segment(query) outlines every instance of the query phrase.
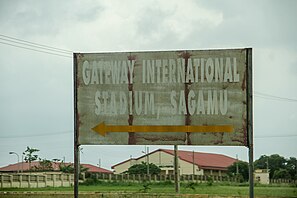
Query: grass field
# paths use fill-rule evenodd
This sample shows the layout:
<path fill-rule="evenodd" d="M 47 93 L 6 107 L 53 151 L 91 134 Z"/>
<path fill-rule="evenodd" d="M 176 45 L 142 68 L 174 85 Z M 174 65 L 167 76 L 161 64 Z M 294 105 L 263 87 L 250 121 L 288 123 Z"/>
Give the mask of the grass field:
<path fill-rule="evenodd" d="M 142 183 L 144 184 L 130 183 L 107 183 L 102 183 L 90 185 L 79 185 L 79 192 L 115 192 L 132 193 L 130 192 L 139 193 L 175 193 L 174 184 L 170 183 L 154 183 L 150 184 Z M 249 189 L 248 185 L 244 184 L 238 185 L 214 184 L 210 185 L 206 184 L 198 184 L 191 183 L 187 184 L 181 184 L 181 194 L 204 194 L 213 195 L 236 196 L 243 196 L 249 194 Z M 272 197 L 297 197 L 297 186 L 290 186 L 254 186 L 255 196 Z M 73 192 L 73 187 L 61 187 L 57 188 L 48 187 L 44 188 L 6 188 L 0 189 L 0 191 L 11 192 L 29 192 L 27 191 L 36 192 Z"/>

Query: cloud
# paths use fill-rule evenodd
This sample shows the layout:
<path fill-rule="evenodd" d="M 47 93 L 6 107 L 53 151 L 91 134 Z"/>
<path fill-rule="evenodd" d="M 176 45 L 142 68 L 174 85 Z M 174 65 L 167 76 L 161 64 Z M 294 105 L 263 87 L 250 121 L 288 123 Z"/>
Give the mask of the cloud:
<path fill-rule="evenodd" d="M 19 35 L 25 36 L 29 38 L 36 37 L 44 37 L 57 36 L 64 28 L 68 28 L 72 26 L 76 23 L 80 23 L 89 22 L 95 20 L 100 14 L 104 8 L 99 4 L 94 1 L 83 2 L 78 0 L 72 1 L 56 1 L 58 0 L 44 2 L 38 1 L 30 0 L 25 2 L 23 1 L 19 1 L 16 3 L 11 1 L 3 3 L 1 3 L 0 10 L 2 14 L 0 20 L 3 28 L 5 28 L 7 32 L 12 32 L 10 33 L 16 36 Z"/>
<path fill-rule="evenodd" d="M 60 30 L 60 35 L 57 39 L 61 42 L 68 43 L 72 49 L 79 49 L 83 51 L 111 51 L 157 49 L 179 48 L 182 44 L 189 40 L 189 35 L 194 34 L 199 35 L 199 31 L 207 31 L 216 27 L 222 22 L 222 13 L 197 6 L 194 1 L 190 1 L 186 4 L 180 1 L 172 1 L 168 2 L 160 1 L 144 1 L 140 4 L 133 1 L 102 1 L 100 13 L 97 18 L 87 22 L 81 21 L 76 22 Z"/>
<path fill-rule="evenodd" d="M 291 91 L 293 85 L 297 84 L 296 73 L 293 73 L 292 70 L 297 67 L 296 62 L 297 64 L 297 52 L 289 49 L 279 48 L 258 48 L 254 50 L 254 69 L 255 85 L 258 91 L 266 92 L 270 92 L 271 94 L 278 95 L 282 97 L 296 97 L 296 93 Z"/>
<path fill-rule="evenodd" d="M 1 91 L 0 95 L 1 99 L 0 108 L 1 109 L 0 116 L 1 121 L 0 130 L 2 133 L 15 134 L 30 134 L 43 133 L 47 131 L 68 129 L 72 128 L 72 118 L 70 117 L 72 113 L 72 74 L 71 59 L 57 57 L 45 54 L 41 54 L 8 47 L 5 51 L 1 51 L 5 58 L 0 59 L 1 68 L 0 77 L 2 80 L 0 87 Z"/>
<path fill-rule="evenodd" d="M 282 1 L 259 1 L 255 2 L 237 1 L 226 1 L 222 2 L 216 1 L 206 1 L 208 2 L 199 1 L 196 3 L 207 8 L 216 10 L 223 13 L 223 21 L 214 29 L 204 32 L 200 35 L 203 41 L 205 41 L 204 46 L 210 45 L 219 47 L 220 46 L 248 46 L 265 48 L 270 47 L 277 48 L 275 47 L 290 48 L 296 51 L 297 47 L 294 32 L 297 32 L 297 27 L 294 20 L 297 16 L 297 14 L 294 8 L 297 7 L 297 1 L 286 1 L 286 3 Z"/>
<path fill-rule="evenodd" d="M 207 31 L 208 29 L 213 28 L 219 25 L 222 21 L 222 13 L 213 11 L 205 9 L 196 5 L 193 1 L 187 1 L 187 3 L 180 1 L 171 1 L 165 5 L 161 3 L 152 4 L 144 9 L 139 15 L 137 23 L 137 31 L 139 36 L 145 40 L 145 43 L 154 42 L 162 42 L 162 38 L 166 40 L 166 37 L 175 38 L 175 42 L 182 42 L 190 37 L 187 37 L 192 33 L 203 31 Z"/>
<path fill-rule="evenodd" d="M 69 1 L 0 1 L 0 13 L 1 33 L 9 36 L 79 52 L 127 51 L 144 50 L 203 49 L 245 47 L 253 47 L 254 65 L 254 83 L 256 91 L 282 97 L 297 98 L 295 89 L 297 69 L 297 43 L 296 35 L 297 1 L 239 1 L 235 0 L 221 1 L 203 1 L 189 0 L 183 1 L 135 0 Z M 39 134 L 73 129 L 73 102 L 72 59 L 54 56 L 1 45 L 0 74 L 1 81 L 0 126 L 1 135 Z M 255 135 L 286 133 L 295 130 L 296 116 L 296 103 L 292 103 L 255 97 Z M 72 157 L 73 140 L 70 134 L 63 136 L 48 136 L 41 138 L 20 138 L 1 141 L 1 159 L 7 159 L 7 151 L 15 148 L 21 151 L 27 145 L 37 147 L 44 151 L 46 156 L 54 156 L 59 149 Z M 283 138 L 282 149 L 273 147 L 267 149 L 266 140 L 256 140 L 256 156 L 266 152 L 276 152 L 280 151 L 286 155 L 292 154 L 286 143 L 293 145 L 293 138 L 288 141 Z M 56 142 L 60 144 L 60 148 L 52 148 Z M 122 151 L 128 153 L 131 148 Z M 108 158 L 109 162 L 116 160 Z M 64 145 L 63 138 L 67 141 Z"/>

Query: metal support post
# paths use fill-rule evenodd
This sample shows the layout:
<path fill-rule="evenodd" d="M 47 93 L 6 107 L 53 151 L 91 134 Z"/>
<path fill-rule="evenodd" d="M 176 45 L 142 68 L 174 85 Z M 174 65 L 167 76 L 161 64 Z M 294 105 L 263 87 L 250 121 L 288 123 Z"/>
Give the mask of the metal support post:
<path fill-rule="evenodd" d="M 253 151 L 254 147 L 253 142 L 253 91 L 252 64 L 252 50 L 253 49 L 249 48 L 246 50 L 247 54 L 246 58 L 247 57 L 246 61 L 247 67 L 247 107 L 248 105 L 247 114 L 247 125 L 248 139 L 249 159 L 249 190 L 250 198 L 254 198 L 254 179 L 253 154 L 254 156 Z"/>
<path fill-rule="evenodd" d="M 178 146 L 176 145 L 174 145 L 174 173 L 175 187 L 175 191 L 176 193 L 180 193 L 180 184 L 179 171 L 178 156 Z"/>
<path fill-rule="evenodd" d="M 77 76 L 77 54 L 74 53 L 73 56 L 73 62 L 74 64 L 73 69 L 74 87 L 74 198 L 78 198 L 78 194 L 79 176 L 79 152 L 78 135 L 77 116 Z"/>

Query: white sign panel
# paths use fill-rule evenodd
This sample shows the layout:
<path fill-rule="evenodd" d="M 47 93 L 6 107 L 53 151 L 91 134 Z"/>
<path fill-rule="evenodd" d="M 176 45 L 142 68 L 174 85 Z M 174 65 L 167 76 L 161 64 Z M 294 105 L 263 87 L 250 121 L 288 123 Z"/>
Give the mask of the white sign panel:
<path fill-rule="evenodd" d="M 75 105 L 76 127 L 79 144 L 108 144 L 125 145 L 139 144 L 148 145 L 152 144 L 161 145 L 247 145 L 247 97 L 248 53 L 249 49 L 229 49 L 225 50 L 197 50 L 175 51 L 103 53 L 86 53 L 74 54 L 75 88 Z"/>

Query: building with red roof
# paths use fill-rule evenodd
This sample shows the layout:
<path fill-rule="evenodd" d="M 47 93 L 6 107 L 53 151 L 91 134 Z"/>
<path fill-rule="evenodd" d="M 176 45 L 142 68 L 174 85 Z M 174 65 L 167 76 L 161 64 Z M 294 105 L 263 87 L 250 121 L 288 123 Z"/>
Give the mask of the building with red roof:
<path fill-rule="evenodd" d="M 29 172 L 29 163 L 25 162 L 19 162 L 21 163 L 12 164 L 0 168 L 0 172 Z M 109 170 L 96 166 L 89 164 L 81 164 L 84 168 L 88 168 L 86 172 L 93 173 L 103 173 L 112 174 L 113 172 Z M 61 165 L 68 166 L 73 166 L 73 163 L 68 163 L 54 162 L 50 162 L 51 164 L 51 171 L 60 171 L 60 167 Z M 35 170 L 44 171 L 49 171 L 47 168 L 44 169 L 46 170 L 43 170 L 43 168 L 39 161 L 35 161 L 31 162 L 31 170 Z"/>
<path fill-rule="evenodd" d="M 180 174 L 184 174 L 207 175 L 216 175 L 221 176 L 226 174 L 228 167 L 238 160 L 236 159 L 225 155 L 219 154 L 205 153 L 199 152 L 185 151 L 179 150 L 178 153 L 179 160 Z M 124 161 L 113 166 L 112 167 L 115 174 L 119 174 L 123 173 L 128 170 L 129 167 L 135 164 L 139 164 L 143 162 L 147 162 L 149 159 L 149 163 L 153 163 L 161 168 L 161 174 L 173 174 L 174 168 L 173 166 L 174 162 L 174 151 L 166 149 L 159 149 L 147 154 L 142 156 L 138 158 L 132 158 Z"/>

